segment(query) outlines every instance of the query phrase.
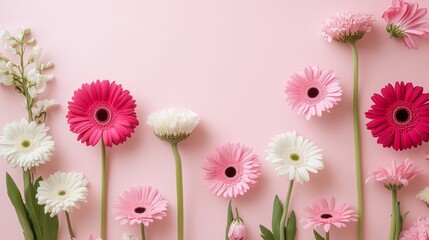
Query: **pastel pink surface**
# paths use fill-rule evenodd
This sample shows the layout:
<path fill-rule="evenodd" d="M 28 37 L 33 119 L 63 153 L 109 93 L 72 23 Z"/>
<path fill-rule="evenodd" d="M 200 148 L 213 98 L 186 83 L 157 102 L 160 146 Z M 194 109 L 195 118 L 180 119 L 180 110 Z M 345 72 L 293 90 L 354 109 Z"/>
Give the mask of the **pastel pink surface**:
<path fill-rule="evenodd" d="M 376 167 L 388 165 L 393 157 L 401 161 L 408 157 L 425 171 L 399 192 L 402 210 L 411 212 L 407 218 L 406 227 L 422 215 L 429 213 L 425 205 L 414 196 L 429 183 L 429 163 L 424 158 L 429 146 L 426 142 L 421 147 L 400 152 L 383 148 L 365 127 L 364 113 L 372 104 L 370 97 L 388 83 L 399 81 L 411 81 L 429 91 L 428 74 L 429 42 L 419 39 L 420 50 L 410 50 L 397 40 L 389 39 L 381 15 L 390 5 L 390 1 L 353 0 L 297 1 L 158 0 L 102 1 L 1 1 L 0 27 L 13 31 L 22 26 L 30 27 L 40 46 L 44 48 L 42 59 L 54 61 L 55 80 L 48 84 L 46 97 L 55 99 L 61 104 L 50 111 L 47 123 L 56 142 L 56 150 L 54 160 L 37 170 L 45 177 L 57 170 L 68 171 L 83 171 L 89 182 L 89 201 L 71 215 L 77 237 L 85 239 L 91 234 L 99 235 L 100 157 L 100 146 L 88 147 L 76 140 L 76 134 L 70 132 L 66 119 L 67 103 L 82 84 L 101 79 L 115 81 L 130 91 L 137 104 L 137 116 L 140 122 L 131 138 L 124 143 L 108 149 L 109 173 L 109 210 L 123 191 L 137 185 L 152 185 L 168 200 L 167 217 L 161 221 L 156 221 L 146 230 L 147 238 L 154 240 L 176 239 L 176 197 L 173 156 L 169 145 L 157 139 L 145 123 L 148 113 L 167 107 L 185 108 L 197 112 L 201 117 L 201 122 L 189 139 L 179 145 L 183 161 L 185 201 L 185 240 L 200 239 L 215 240 L 224 239 L 227 200 L 216 196 L 205 186 L 201 166 L 206 157 L 215 147 L 228 142 L 239 142 L 253 148 L 253 152 L 261 158 L 262 174 L 257 185 L 244 195 L 233 200 L 246 224 L 248 240 L 259 240 L 259 224 L 270 226 L 273 197 L 278 194 L 283 201 L 287 191 L 288 176 L 278 177 L 269 163 L 264 160 L 269 142 L 275 134 L 295 130 L 324 149 L 325 169 L 312 175 L 309 183 L 295 186 L 290 205 L 296 212 L 299 221 L 306 216 L 303 208 L 319 198 L 335 196 L 338 202 L 347 202 L 356 210 L 352 117 L 352 57 L 350 47 L 345 44 L 329 43 L 319 35 L 321 24 L 326 18 L 339 11 L 365 11 L 375 15 L 376 20 L 371 32 L 358 42 L 360 61 L 360 113 L 361 119 L 364 179 Z M 342 101 L 329 112 L 308 121 L 294 112 L 285 100 L 284 87 L 291 75 L 308 65 L 317 65 L 324 69 L 332 69 L 340 80 L 343 90 Z M 365 239 L 387 239 L 390 223 L 390 193 L 380 184 L 371 181 L 364 185 L 365 217 Z M 21 97 L 11 89 L 1 86 L 0 91 L 0 127 L 25 115 Z M 7 197 L 4 181 L 0 186 L 0 200 L 3 209 L 0 217 L 2 237 L 6 239 L 22 239 L 21 231 L 14 211 Z M 108 214 L 108 239 L 120 239 L 124 232 L 140 233 L 138 227 L 118 224 L 111 210 Z M 350 239 L 356 232 L 356 223 L 351 223 L 345 228 L 333 229 L 331 236 L 336 239 Z M 10 169 L 5 160 L 0 162 L 2 178 L 8 171 L 22 186 L 20 169 Z M 297 239 L 312 239 L 312 231 L 299 225 Z M 61 226 L 59 240 L 68 239 L 64 215 L 60 215 Z M 429 7 L 429 0 L 420 0 L 419 7 Z"/>

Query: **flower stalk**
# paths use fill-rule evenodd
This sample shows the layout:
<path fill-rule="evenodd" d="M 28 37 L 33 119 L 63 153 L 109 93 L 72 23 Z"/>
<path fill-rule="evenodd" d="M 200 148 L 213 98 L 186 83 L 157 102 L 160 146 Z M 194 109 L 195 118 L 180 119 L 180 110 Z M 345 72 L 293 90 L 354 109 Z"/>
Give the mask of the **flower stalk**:
<path fill-rule="evenodd" d="M 101 226 L 100 235 L 101 239 L 106 240 L 107 240 L 106 236 L 107 218 L 107 168 L 106 147 L 102 136 L 101 138 L 101 144 L 102 164 L 102 176 L 101 197 Z"/>
<path fill-rule="evenodd" d="M 141 225 L 140 223 L 141 236 L 141 240 L 145 240 L 145 227 L 143 223 Z"/>
<path fill-rule="evenodd" d="M 71 239 L 75 238 L 75 236 L 72 226 L 69 214 L 66 210 L 65 212 L 67 223 L 69 234 Z"/>
<path fill-rule="evenodd" d="M 284 240 L 286 239 L 285 232 L 282 230 L 285 228 L 286 224 L 286 219 L 288 214 L 288 210 L 291 196 L 294 183 L 294 180 L 290 180 L 289 185 L 289 186 L 286 198 L 284 205 L 283 212 L 281 217 L 280 226 L 280 240 Z"/>
<path fill-rule="evenodd" d="M 182 166 L 180 154 L 179 154 L 177 146 L 178 142 L 171 142 L 171 145 L 173 153 L 175 159 L 176 173 L 176 180 L 177 202 L 177 226 L 178 240 L 183 240 L 184 238 L 184 214 L 183 193 L 183 185 L 182 170 Z"/>

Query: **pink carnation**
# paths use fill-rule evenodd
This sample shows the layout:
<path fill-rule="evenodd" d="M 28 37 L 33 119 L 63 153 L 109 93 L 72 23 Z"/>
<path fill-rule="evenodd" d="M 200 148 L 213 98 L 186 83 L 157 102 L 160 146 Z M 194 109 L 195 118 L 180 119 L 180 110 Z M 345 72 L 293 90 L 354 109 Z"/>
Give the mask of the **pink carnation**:
<path fill-rule="evenodd" d="M 429 239 L 429 217 L 425 216 L 427 217 L 421 217 L 416 221 L 413 224 L 410 228 L 404 231 L 402 237 L 399 239 L 404 240 L 425 240 Z"/>
<path fill-rule="evenodd" d="M 417 45 L 416 38 L 429 39 L 429 28 L 421 27 L 427 23 L 423 18 L 427 12 L 427 8 L 419 8 L 418 3 L 409 3 L 402 0 L 393 0 L 390 8 L 383 13 L 382 18 L 388 22 L 386 29 L 391 37 L 400 38 L 408 48 L 418 48 L 418 43 Z"/>
<path fill-rule="evenodd" d="M 354 42 L 362 38 L 366 32 L 370 32 L 374 19 L 373 15 L 362 12 L 356 13 L 348 11 L 337 13 L 326 20 L 323 25 L 321 30 L 321 34 L 327 41 L 331 42 L 334 40 L 344 43 L 349 43 Z"/>

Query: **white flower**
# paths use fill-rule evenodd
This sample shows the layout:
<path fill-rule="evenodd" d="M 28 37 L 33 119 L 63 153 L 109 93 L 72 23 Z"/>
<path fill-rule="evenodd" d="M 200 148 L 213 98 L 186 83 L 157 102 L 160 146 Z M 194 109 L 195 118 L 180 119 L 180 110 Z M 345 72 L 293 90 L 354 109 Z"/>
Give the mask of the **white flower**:
<path fill-rule="evenodd" d="M 31 63 L 39 61 L 41 54 L 43 49 L 42 48 L 38 46 L 34 46 L 32 49 L 32 50 L 29 57 L 29 63 Z"/>
<path fill-rule="evenodd" d="M 43 99 L 45 100 L 41 100 L 37 102 L 36 101 L 36 106 L 32 108 L 32 112 L 34 116 L 38 116 L 40 113 L 47 112 L 48 109 L 53 106 L 57 104 L 57 103 L 55 100 L 51 99 Z"/>
<path fill-rule="evenodd" d="M 132 234 L 128 233 L 124 233 L 122 236 L 122 239 L 125 240 L 140 240 Z"/>
<path fill-rule="evenodd" d="M 13 77 L 9 74 L 4 72 L 0 72 L 0 83 L 6 85 L 4 86 L 9 86 L 13 84 Z"/>
<path fill-rule="evenodd" d="M 324 165 L 322 160 L 323 158 L 322 149 L 309 140 L 301 136 L 298 136 L 296 132 L 289 132 L 277 135 L 273 138 L 271 143 L 269 145 L 268 156 L 265 158 L 273 164 L 278 175 L 284 175 L 288 174 L 290 180 L 294 180 L 299 183 L 309 182 L 309 175 L 308 171 L 315 173 L 319 170 L 323 169 Z"/>
<path fill-rule="evenodd" d="M 54 150 L 54 142 L 51 137 L 47 133 L 49 128 L 43 124 L 39 125 L 34 122 L 29 122 L 25 119 L 23 119 L 19 122 L 14 122 L 6 125 L 3 130 L 3 136 L 0 136 L 0 155 L 6 158 L 9 164 L 13 167 L 21 167 L 27 170 L 31 168 L 45 163 L 50 160 Z"/>
<path fill-rule="evenodd" d="M 30 34 L 31 30 L 30 28 L 26 27 L 23 27 L 19 28 L 16 36 L 18 39 L 22 41 L 24 37 L 25 36 L 29 34 Z"/>
<path fill-rule="evenodd" d="M 59 171 L 50 176 L 45 180 L 41 181 L 36 196 L 38 200 L 38 204 L 45 205 L 44 209 L 46 213 L 50 212 L 51 217 L 54 216 L 63 211 L 71 212 L 73 208 L 80 208 L 79 202 L 86 202 L 88 192 L 87 187 L 88 181 L 84 177 L 82 173 L 74 172 L 67 172 L 69 173 Z"/>
<path fill-rule="evenodd" d="M 53 79 L 53 75 L 52 74 L 46 75 L 41 74 L 34 68 L 27 73 L 27 80 L 31 83 L 31 87 L 28 89 L 30 96 L 34 98 L 44 92 L 46 85 L 47 82 Z"/>
<path fill-rule="evenodd" d="M 7 40 L 11 39 L 11 36 L 9 32 L 3 29 L 0 29 L 0 39 L 3 40 Z"/>
<path fill-rule="evenodd" d="M 146 124 L 150 126 L 156 135 L 161 139 L 173 143 L 177 143 L 187 138 L 194 129 L 198 124 L 200 120 L 199 116 L 194 112 L 182 109 L 168 108 L 170 109 L 165 109 L 158 112 L 152 113 L 149 115 Z"/>
<path fill-rule="evenodd" d="M 5 43 L 4 48 L 4 49 L 12 54 L 17 54 L 17 51 L 12 42 L 7 42 L 9 43 Z"/>
<path fill-rule="evenodd" d="M 416 195 L 417 198 L 425 202 L 429 208 L 429 187 L 427 187 L 425 188 Z"/>

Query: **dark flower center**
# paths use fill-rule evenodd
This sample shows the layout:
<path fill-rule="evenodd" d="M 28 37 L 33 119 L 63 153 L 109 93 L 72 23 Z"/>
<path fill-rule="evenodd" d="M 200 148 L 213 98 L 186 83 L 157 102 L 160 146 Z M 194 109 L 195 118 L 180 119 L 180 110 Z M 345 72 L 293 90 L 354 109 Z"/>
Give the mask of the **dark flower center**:
<path fill-rule="evenodd" d="M 146 210 L 146 208 L 142 207 L 138 207 L 134 209 L 135 213 L 136 213 L 140 214 L 145 212 Z"/>
<path fill-rule="evenodd" d="M 324 219 L 328 219 L 334 217 L 330 214 L 322 214 L 320 217 Z"/>
<path fill-rule="evenodd" d="M 24 142 L 23 140 L 21 144 L 24 148 L 28 148 L 30 146 L 30 142 L 27 140 L 24 140 Z"/>
<path fill-rule="evenodd" d="M 225 174 L 228 178 L 232 178 L 236 176 L 237 172 L 237 171 L 234 167 L 230 166 L 225 169 Z"/>
<path fill-rule="evenodd" d="M 307 96 L 310 98 L 316 98 L 319 94 L 319 89 L 316 88 L 316 87 L 312 87 L 308 89 L 307 92 Z"/>
<path fill-rule="evenodd" d="M 298 154 L 294 153 L 290 155 L 290 159 L 294 161 L 298 161 L 300 158 L 300 156 Z"/>
<path fill-rule="evenodd" d="M 110 121 L 111 117 L 111 113 L 108 109 L 104 107 L 99 107 L 95 112 L 94 116 L 97 122 L 101 124 L 106 124 Z"/>
<path fill-rule="evenodd" d="M 408 108 L 404 107 L 399 107 L 394 111 L 393 115 L 394 121 L 398 124 L 402 124 L 400 125 L 406 124 L 410 121 L 412 117 L 412 113 L 411 112 Z"/>
<path fill-rule="evenodd" d="M 64 196 L 66 193 L 66 191 L 62 190 L 58 193 L 60 196 Z"/>

